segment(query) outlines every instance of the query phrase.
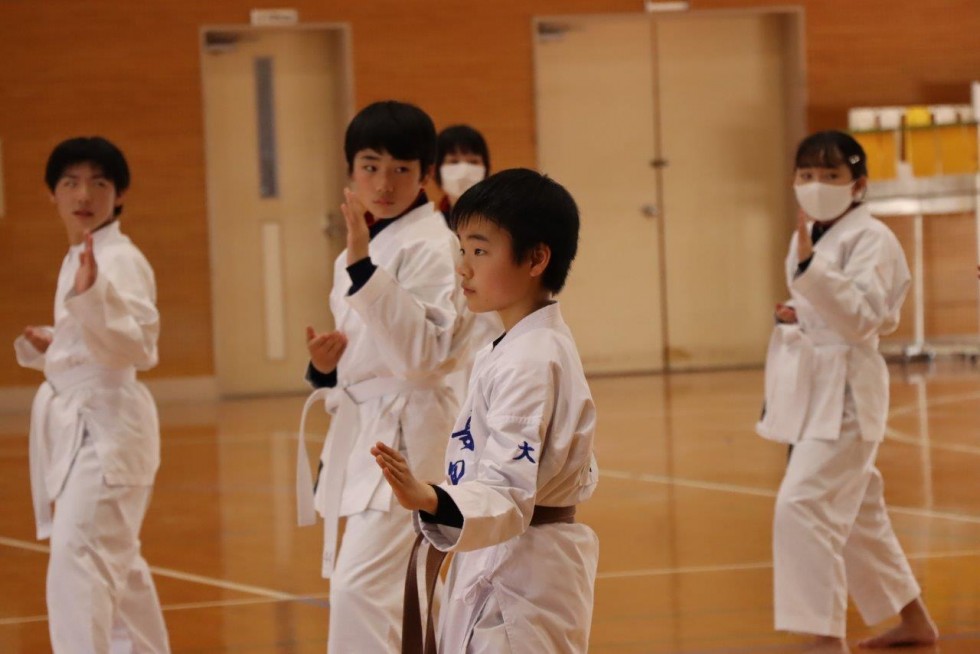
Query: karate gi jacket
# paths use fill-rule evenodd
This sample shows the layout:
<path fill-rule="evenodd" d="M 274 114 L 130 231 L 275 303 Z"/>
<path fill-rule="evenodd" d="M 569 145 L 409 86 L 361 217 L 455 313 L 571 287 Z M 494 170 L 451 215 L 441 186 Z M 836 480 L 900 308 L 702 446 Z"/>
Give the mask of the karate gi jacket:
<path fill-rule="evenodd" d="M 766 438 L 791 443 L 804 439 L 837 440 L 840 435 L 846 387 L 850 390 L 857 409 L 857 418 L 863 441 L 883 440 L 889 404 L 889 377 L 886 364 L 878 349 L 880 336 L 892 333 L 898 326 L 901 308 L 911 280 L 905 255 L 895 235 L 861 204 L 840 218 L 815 244 L 812 259 L 804 271 L 799 273 L 797 234 L 793 235 L 786 260 L 787 281 L 799 324 L 793 325 L 776 324 L 770 343 L 766 366 L 766 409 L 756 431 Z"/>
<path fill-rule="evenodd" d="M 47 329 L 54 337 L 46 352 L 41 353 L 22 335 L 14 341 L 18 364 L 44 372 L 46 380 L 37 391 L 32 408 L 30 440 L 31 481 L 38 539 L 48 538 L 51 527 L 50 502 L 57 500 L 67 478 L 74 457 L 87 431 L 103 467 L 106 484 L 151 486 L 160 462 L 159 422 L 154 401 L 147 388 L 136 380 L 136 372 L 153 368 L 158 362 L 157 344 L 160 327 L 153 270 L 141 251 L 121 231 L 118 220 L 93 232 L 93 250 L 98 270 L 94 286 L 80 294 L 74 292 L 74 282 L 84 244 L 70 246 L 59 273 L 54 304 L 54 326 Z"/>
<path fill-rule="evenodd" d="M 563 321 L 557 302 L 530 314 L 511 329 L 496 346 L 488 345 L 477 355 L 467 397 L 451 435 L 445 458 L 446 481 L 440 484 L 465 518 L 462 529 L 416 520 L 417 526 L 436 549 L 455 552 L 440 617 L 440 653 L 461 654 L 485 605 L 492 598 L 502 612 L 511 652 L 586 652 L 591 621 L 593 591 L 598 558 L 598 538 L 584 523 L 530 526 L 535 505 L 570 508 L 592 496 L 599 476 L 593 451 L 596 411 L 571 332 Z"/>
<path fill-rule="evenodd" d="M 369 450 L 378 441 L 403 450 L 416 476 L 435 480 L 442 477 L 442 455 L 459 403 L 445 378 L 465 356 L 466 343 L 453 338 L 463 318 L 464 299 L 455 270 L 459 242 L 430 202 L 398 218 L 369 241 L 369 257 L 377 267 L 365 285 L 351 295 L 346 250 L 337 257 L 330 303 L 337 329 L 348 337 L 348 345 L 338 364 L 336 387 L 318 389 L 308 399 L 301 422 L 301 436 L 305 429 L 305 415 L 312 403 L 322 399 L 332 419 L 320 459 L 321 467 L 314 497 L 303 437 L 298 450 L 297 487 L 300 525 L 313 523 L 313 508 L 324 518 L 325 540 L 322 574 L 328 578 L 335 567 L 337 519 L 370 509 L 384 511 L 391 509 L 392 492 Z"/>

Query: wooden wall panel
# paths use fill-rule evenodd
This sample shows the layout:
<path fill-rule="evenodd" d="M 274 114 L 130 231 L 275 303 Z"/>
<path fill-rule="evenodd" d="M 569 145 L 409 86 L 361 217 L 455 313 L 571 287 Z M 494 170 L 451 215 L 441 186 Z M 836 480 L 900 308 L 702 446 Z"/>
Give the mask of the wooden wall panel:
<path fill-rule="evenodd" d="M 908 343 L 914 341 L 914 291 L 911 287 L 902 308 L 899 326 L 894 333 L 881 339 L 883 343 Z M 914 236 L 912 219 L 905 217 L 891 217 L 879 216 L 898 238 L 905 252 L 910 269 L 913 265 L 914 245 Z"/>
<path fill-rule="evenodd" d="M 153 375 L 164 377 L 212 374 L 210 298 L 201 95 L 198 45 L 200 25 L 245 23 L 253 3 L 240 0 L 129 2 L 122 0 L 6 0 L 0 3 L 0 138 L 3 144 L 8 216 L 0 220 L 0 343 L 9 343 L 26 324 L 49 321 L 56 272 L 65 248 L 64 235 L 40 181 L 44 159 L 55 142 L 70 135 L 101 133 L 117 141 L 129 155 L 135 179 L 125 211 L 125 228 L 143 248 L 157 271 L 163 325 L 161 364 Z M 357 105 L 390 96 L 420 103 L 431 113 L 439 126 L 464 120 L 480 127 L 489 139 L 495 168 L 535 164 L 531 17 L 567 13 L 640 11 L 641 0 L 498 0 L 478 4 L 468 0 L 373 0 L 364 3 L 297 0 L 286 4 L 297 8 L 304 22 L 348 22 L 352 27 Z M 909 0 L 806 0 L 806 59 L 809 75 L 809 124 L 813 129 L 843 125 L 848 106 L 968 101 L 968 83 L 980 70 L 976 34 L 980 32 L 980 4 L 973 0 L 935 0 L 926 4 Z M 33 383 L 37 375 L 17 369 L 9 350 L 0 359 L 0 386 Z M 693 0 L 696 10 L 785 5 L 781 0 Z"/>
<path fill-rule="evenodd" d="M 975 264 L 977 258 L 975 216 L 967 213 L 926 216 L 923 223 L 924 298 L 925 334 L 927 341 L 945 342 L 969 335 L 977 336 L 980 326 L 978 322 L 978 300 Z M 914 250 L 913 219 L 909 217 L 883 217 L 884 222 L 893 230 L 903 246 L 910 268 L 914 268 Z M 897 331 L 884 341 L 909 342 L 914 338 L 914 290 L 910 289 L 902 312 L 901 323 Z"/>
<path fill-rule="evenodd" d="M 971 214 L 950 214 L 925 217 L 924 222 L 925 300 L 926 308 L 925 334 L 929 337 L 948 337 L 967 334 L 978 334 L 978 299 L 975 266 L 977 259 L 975 216 Z"/>

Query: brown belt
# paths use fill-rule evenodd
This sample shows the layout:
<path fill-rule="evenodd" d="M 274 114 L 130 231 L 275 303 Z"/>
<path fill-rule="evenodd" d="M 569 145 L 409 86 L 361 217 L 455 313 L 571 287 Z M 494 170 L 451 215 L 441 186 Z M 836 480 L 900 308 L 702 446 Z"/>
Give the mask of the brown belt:
<path fill-rule="evenodd" d="M 432 606 L 436 580 L 447 554 L 430 546 L 426 554 L 425 573 L 425 590 L 428 601 L 424 642 L 422 634 L 422 622 L 418 591 L 418 567 L 419 551 L 425 539 L 420 533 L 413 544 L 406 576 L 402 636 L 402 654 L 437 654 L 436 650 Z M 530 526 L 561 523 L 575 523 L 576 506 L 558 507 L 548 507 L 535 505 Z"/>
<path fill-rule="evenodd" d="M 565 523 L 575 523 L 576 505 L 561 507 L 550 507 L 535 505 L 530 524 L 532 526 L 537 526 L 546 524 Z"/>

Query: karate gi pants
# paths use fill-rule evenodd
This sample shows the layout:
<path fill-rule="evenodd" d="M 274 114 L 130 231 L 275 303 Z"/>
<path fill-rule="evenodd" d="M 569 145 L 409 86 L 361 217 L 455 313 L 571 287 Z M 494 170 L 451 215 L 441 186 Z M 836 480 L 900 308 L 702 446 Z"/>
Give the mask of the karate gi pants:
<path fill-rule="evenodd" d="M 152 491 L 149 486 L 109 486 L 104 482 L 102 467 L 90 437 L 86 434 L 78 451 L 62 491 L 55 503 L 47 579 L 47 599 L 50 637 L 54 654 L 156 654 L 170 651 L 163 615 L 148 565 L 140 553 L 139 533 Z"/>
<path fill-rule="evenodd" d="M 803 440 L 795 444 L 776 501 L 773 535 L 775 628 L 779 630 L 844 638 L 846 631 L 847 596 L 850 592 L 864 621 L 870 625 L 891 617 L 920 594 L 920 589 L 894 533 L 884 504 L 882 475 L 874 466 L 879 443 L 861 440 L 853 400 L 847 392 L 840 439 L 835 441 L 821 440 Z"/>
<path fill-rule="evenodd" d="M 330 613 L 327 651 L 331 654 L 400 652 L 405 579 L 410 553 L 416 536 L 410 512 L 393 502 L 390 512 L 369 510 L 348 517 L 335 567 L 330 578 Z"/>

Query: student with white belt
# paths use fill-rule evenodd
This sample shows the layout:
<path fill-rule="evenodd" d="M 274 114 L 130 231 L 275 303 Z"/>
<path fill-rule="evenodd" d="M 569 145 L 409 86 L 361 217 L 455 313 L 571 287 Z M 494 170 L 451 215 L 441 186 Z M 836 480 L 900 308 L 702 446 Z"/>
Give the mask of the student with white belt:
<path fill-rule="evenodd" d="M 301 439 L 298 481 L 301 525 L 314 522 L 314 508 L 323 517 L 325 537 L 321 573 L 330 580 L 329 652 L 393 652 L 401 639 L 402 583 L 413 536 L 411 514 L 396 503 L 369 451 L 377 439 L 404 453 L 418 475 L 431 476 L 441 473 L 441 458 L 459 403 L 446 382 L 446 374 L 455 368 L 466 346 L 456 338 L 462 319 L 463 299 L 454 268 L 459 243 L 423 190 L 435 158 L 435 128 L 429 116 L 413 105 L 389 101 L 374 103 L 358 113 L 348 127 L 345 140 L 350 186 L 342 209 L 347 223 L 347 247 L 336 260 L 330 303 L 337 331 L 319 334 L 309 327 L 307 337 L 311 361 L 307 377 L 317 389 L 306 405 L 322 398 L 333 417 L 314 481 Z M 338 551 L 338 520 L 343 517 L 347 522 Z"/>
<path fill-rule="evenodd" d="M 785 265 L 791 300 L 777 306 L 775 327 L 766 364 L 766 407 L 756 430 L 765 437 L 794 446 L 777 497 L 773 530 L 775 628 L 814 635 L 817 652 L 845 652 L 847 598 L 850 593 L 866 623 L 874 624 L 900 614 L 900 624 L 860 644 L 870 648 L 933 643 L 938 633 L 921 598 L 921 592 L 893 530 L 884 504 L 882 476 L 874 465 L 878 448 L 884 437 L 889 399 L 889 374 L 878 348 L 879 337 L 894 332 L 911 278 L 904 254 L 896 236 L 860 202 L 868 184 L 865 151 L 851 136 L 838 132 L 821 132 L 804 139 L 796 154 L 794 188 L 800 209 Z"/>
<path fill-rule="evenodd" d="M 66 139 L 54 149 L 47 163 L 45 179 L 71 245 L 58 274 L 53 327 L 27 327 L 14 344 L 19 364 L 43 371 L 46 379 L 37 392 L 32 409 L 30 440 L 31 481 L 38 539 L 50 538 L 51 549 L 47 575 L 48 624 L 54 653 L 169 652 L 168 638 L 151 574 L 140 552 L 139 534 L 160 460 L 160 437 L 156 406 L 147 388 L 137 380 L 137 372 L 153 368 L 158 362 L 157 342 L 160 327 L 153 270 L 141 252 L 121 230 L 119 219 L 131 177 L 125 158 L 117 146 L 100 137 Z"/>

